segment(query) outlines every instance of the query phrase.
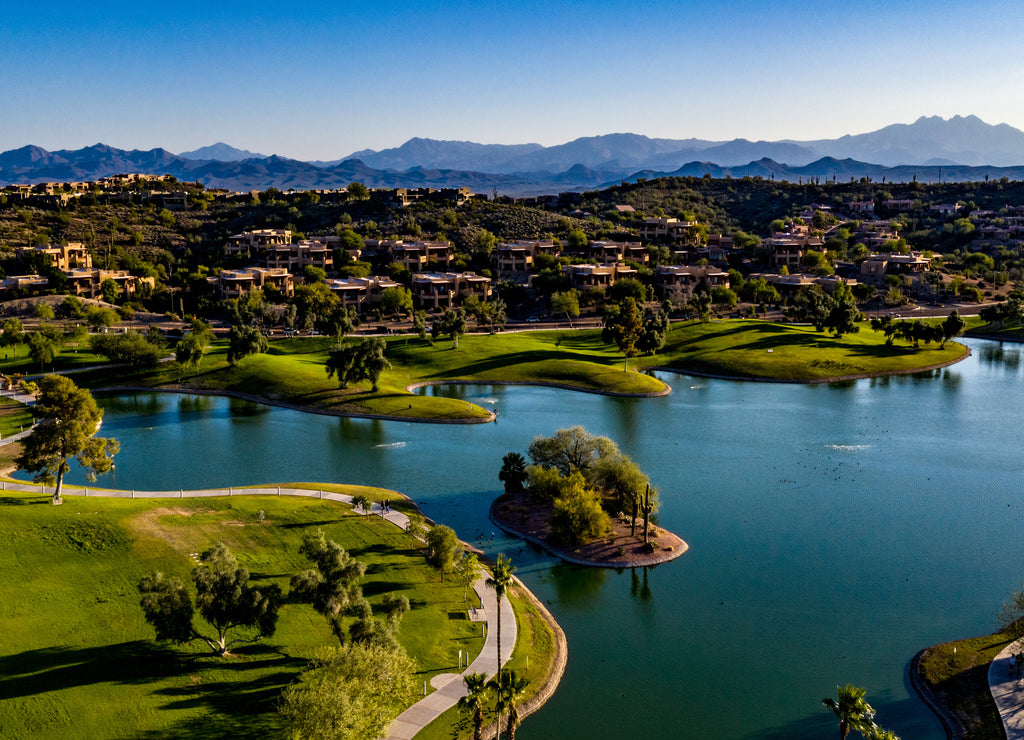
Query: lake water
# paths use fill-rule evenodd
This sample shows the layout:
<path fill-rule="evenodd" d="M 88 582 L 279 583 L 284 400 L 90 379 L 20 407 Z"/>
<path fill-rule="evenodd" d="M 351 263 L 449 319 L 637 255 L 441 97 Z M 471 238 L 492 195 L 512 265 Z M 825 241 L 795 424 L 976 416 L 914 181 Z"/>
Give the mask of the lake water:
<path fill-rule="evenodd" d="M 525 583 L 546 603 L 567 634 L 570 658 L 564 681 L 550 702 L 520 728 L 520 738 L 586 737 L 595 740 L 633 735 L 682 738 L 821 738 L 835 733 L 835 721 L 819 702 L 847 681 L 866 688 L 880 723 L 906 739 L 940 740 L 945 733 L 906 682 L 908 662 L 921 647 L 990 631 L 1002 600 L 1024 577 L 1024 551 L 1019 547 L 1023 508 L 1020 422 L 1024 417 L 1024 365 L 1019 346 L 969 340 L 974 355 L 956 366 L 927 374 L 815 386 L 733 382 L 664 374 L 674 393 L 659 399 L 624 399 L 529 387 L 471 386 L 430 389 L 499 410 L 497 424 L 456 426 L 346 419 L 305 414 L 223 398 L 149 394 L 98 398 L 106 411 L 103 433 L 122 440 L 116 469 L 101 485 L 137 489 L 195 488 L 291 481 L 330 481 L 369 484 L 397 489 L 415 498 L 429 514 L 492 555 L 508 552 Z M 661 523 L 687 540 L 691 550 L 671 563 L 647 570 L 601 570 L 567 566 L 497 531 L 487 519 L 488 504 L 501 490 L 496 476 L 505 452 L 524 451 L 533 438 L 574 424 L 610 437 L 646 471 L 661 491 Z"/>

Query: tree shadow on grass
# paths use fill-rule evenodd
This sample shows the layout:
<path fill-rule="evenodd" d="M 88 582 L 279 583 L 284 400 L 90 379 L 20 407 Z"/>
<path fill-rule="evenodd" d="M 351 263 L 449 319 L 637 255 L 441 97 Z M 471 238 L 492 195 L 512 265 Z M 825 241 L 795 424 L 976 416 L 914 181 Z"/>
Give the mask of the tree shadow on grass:
<path fill-rule="evenodd" d="M 9 699 L 100 683 L 141 684 L 161 680 L 185 671 L 188 659 L 172 647 L 166 647 L 147 641 L 132 641 L 113 645 L 83 648 L 60 646 L 42 648 L 0 657 L 0 695 Z"/>
<path fill-rule="evenodd" d="M 41 495 L 36 498 L 18 497 L 0 497 L 0 506 L 16 506 L 42 504 L 51 504 L 53 498 L 49 494 Z"/>

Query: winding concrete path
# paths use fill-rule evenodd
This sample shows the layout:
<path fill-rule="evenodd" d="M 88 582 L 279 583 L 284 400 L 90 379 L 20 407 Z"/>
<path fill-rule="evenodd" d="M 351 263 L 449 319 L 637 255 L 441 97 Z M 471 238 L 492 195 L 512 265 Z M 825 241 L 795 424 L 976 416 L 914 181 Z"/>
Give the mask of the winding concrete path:
<path fill-rule="evenodd" d="M 1003 723 L 1007 740 L 1024 740 L 1024 678 L 1009 667 L 1011 656 L 1024 650 L 1024 639 L 1013 642 L 1001 651 L 991 662 L 988 673 L 989 688 Z"/>
<path fill-rule="evenodd" d="M 481 576 L 473 585 L 482 605 L 480 609 L 470 610 L 470 619 L 485 626 L 485 642 L 478 657 L 460 674 L 450 673 L 437 675 L 429 682 L 435 690 L 407 709 L 393 722 L 388 740 L 410 740 L 421 729 L 458 702 L 467 693 L 461 676 L 476 672 L 490 676 L 496 673 L 497 665 L 498 607 L 494 591 L 485 585 L 485 574 L 481 570 Z M 326 499 L 352 505 L 353 496 L 320 490 L 277 487 L 210 489 L 169 491 L 121 491 L 65 486 L 61 493 L 65 496 L 166 499 L 249 495 L 283 495 Z M 514 612 L 509 599 L 505 598 L 501 604 L 502 640 L 502 662 L 508 662 L 517 638 L 517 626 Z M 408 528 L 409 516 L 394 510 L 384 511 L 380 503 L 374 503 L 369 515 L 379 516 L 404 530 Z M 52 495 L 53 487 L 0 480 L 0 491 L 18 491 Z M 16 435 L 0 442 L 12 441 L 21 435 Z"/>

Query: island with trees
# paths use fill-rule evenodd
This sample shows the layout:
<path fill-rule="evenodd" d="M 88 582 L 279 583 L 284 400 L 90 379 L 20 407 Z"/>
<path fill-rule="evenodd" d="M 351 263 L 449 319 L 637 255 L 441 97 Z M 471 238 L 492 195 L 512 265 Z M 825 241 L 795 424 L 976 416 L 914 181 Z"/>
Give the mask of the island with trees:
<path fill-rule="evenodd" d="M 607 567 L 632 567 L 653 565 L 671 560 L 683 554 L 689 547 L 680 537 L 656 525 L 658 493 L 644 473 L 608 438 L 591 434 L 581 427 L 558 430 L 552 437 L 535 437 L 528 450 L 529 464 L 521 454 L 513 451 L 504 456 L 498 476 L 506 491 L 491 504 L 491 519 L 503 529 L 538 544 L 564 560 L 578 564 Z"/>

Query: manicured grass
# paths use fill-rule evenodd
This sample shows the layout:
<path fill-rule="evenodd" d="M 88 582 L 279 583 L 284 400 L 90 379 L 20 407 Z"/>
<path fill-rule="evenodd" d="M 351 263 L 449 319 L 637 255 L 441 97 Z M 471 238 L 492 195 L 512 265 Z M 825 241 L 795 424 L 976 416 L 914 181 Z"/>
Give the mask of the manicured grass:
<path fill-rule="evenodd" d="M 30 407 L 26 405 L 9 398 L 0 398 L 0 439 L 4 439 L 30 427 L 33 422 L 33 416 Z"/>
<path fill-rule="evenodd" d="M 86 345 L 80 347 L 68 342 L 52 363 L 42 368 L 29 357 L 27 345 L 21 344 L 0 350 L 0 373 L 8 375 L 18 373 L 25 375 L 33 375 L 44 371 L 48 372 L 54 370 L 59 371 L 109 362 L 103 355 L 94 354 Z"/>
<path fill-rule="evenodd" d="M 638 364 L 645 367 L 660 366 L 683 371 L 691 371 L 744 378 L 760 378 L 796 381 L 808 381 L 843 376 L 906 372 L 955 360 L 967 352 L 963 345 L 950 343 L 940 350 L 937 344 L 923 345 L 917 349 L 900 339 L 891 348 L 885 344 L 883 335 L 862 324 L 860 332 L 837 339 L 826 333 L 816 332 L 812 326 L 778 324 L 753 320 L 730 320 L 705 323 L 676 324 L 670 330 L 664 350 L 654 357 L 639 358 Z"/>
<path fill-rule="evenodd" d="M 942 700 L 948 708 L 961 719 L 971 740 L 1001 740 L 1004 736 L 1001 720 L 990 693 L 988 678 L 989 665 L 996 655 L 1012 641 L 1005 633 L 995 634 L 947 643 L 927 649 L 920 659 L 920 677 Z"/>
<path fill-rule="evenodd" d="M 255 580 L 274 580 L 286 590 L 290 576 L 310 566 L 297 551 L 304 533 L 320 528 L 368 566 L 362 589 L 371 603 L 379 603 L 388 592 L 407 595 L 413 607 L 403 621 L 399 639 L 420 666 L 417 681 L 457 669 L 459 648 L 475 655 L 483 645 L 478 626 L 467 621 L 464 589 L 450 580 L 442 585 L 423 559 L 419 543 L 379 517 L 365 517 L 331 501 L 273 496 L 152 500 L 66 496 L 63 507 L 51 507 L 48 496 L 7 492 L 0 499 L 0 683 L 0 733 L 7 737 L 267 737 L 283 732 L 276 710 L 277 697 L 319 646 L 336 644 L 324 619 L 306 605 L 286 603 L 275 635 L 260 643 L 235 649 L 228 659 L 208 658 L 199 645 L 177 648 L 154 644 L 152 629 L 143 621 L 136 584 L 145 573 L 158 569 L 187 579 L 194 564 L 190 556 L 221 540 L 228 543 Z"/>
<path fill-rule="evenodd" d="M 517 676 L 528 678 L 530 684 L 520 702 L 521 706 L 538 692 L 553 668 L 555 653 L 555 637 L 548 624 L 530 600 L 517 593 L 519 589 L 515 587 L 511 595 L 516 614 L 517 630 L 517 640 L 512 658 L 504 665 L 516 672 Z M 417 734 L 417 740 L 465 740 L 473 736 L 472 719 L 454 707 L 441 715 Z M 492 701 L 485 710 L 486 721 L 490 723 L 496 720 Z"/>
<path fill-rule="evenodd" d="M 323 338 L 275 340 L 267 353 L 248 357 L 233 368 L 227 364 L 225 342 L 215 343 L 196 369 L 185 370 L 172 363 L 141 371 L 107 369 L 76 376 L 76 381 L 89 387 L 120 385 L 168 386 L 210 391 L 234 391 L 273 401 L 337 413 L 370 414 L 438 421 L 488 418 L 489 411 L 462 400 L 411 393 L 404 389 L 415 383 L 474 382 L 536 382 L 558 384 L 585 391 L 645 394 L 661 393 L 666 386 L 642 370 L 657 367 L 743 378 L 807 381 L 849 376 L 908 372 L 953 361 L 967 353 L 962 344 L 950 343 L 942 350 L 935 344 L 914 348 L 901 340 L 888 347 L 883 336 L 863 324 L 860 332 L 838 339 L 807 326 L 777 324 L 754 320 L 731 320 L 705 323 L 676 323 L 670 330 L 665 348 L 659 354 L 631 359 L 629 372 L 623 372 L 623 357 L 613 346 L 603 343 L 600 330 L 568 331 L 540 331 L 463 336 L 456 349 L 449 339 L 432 344 L 414 337 L 389 337 L 386 355 L 394 367 L 382 375 L 378 392 L 371 392 L 365 382 L 343 390 L 325 374 L 324 363 L 334 340 Z"/>

